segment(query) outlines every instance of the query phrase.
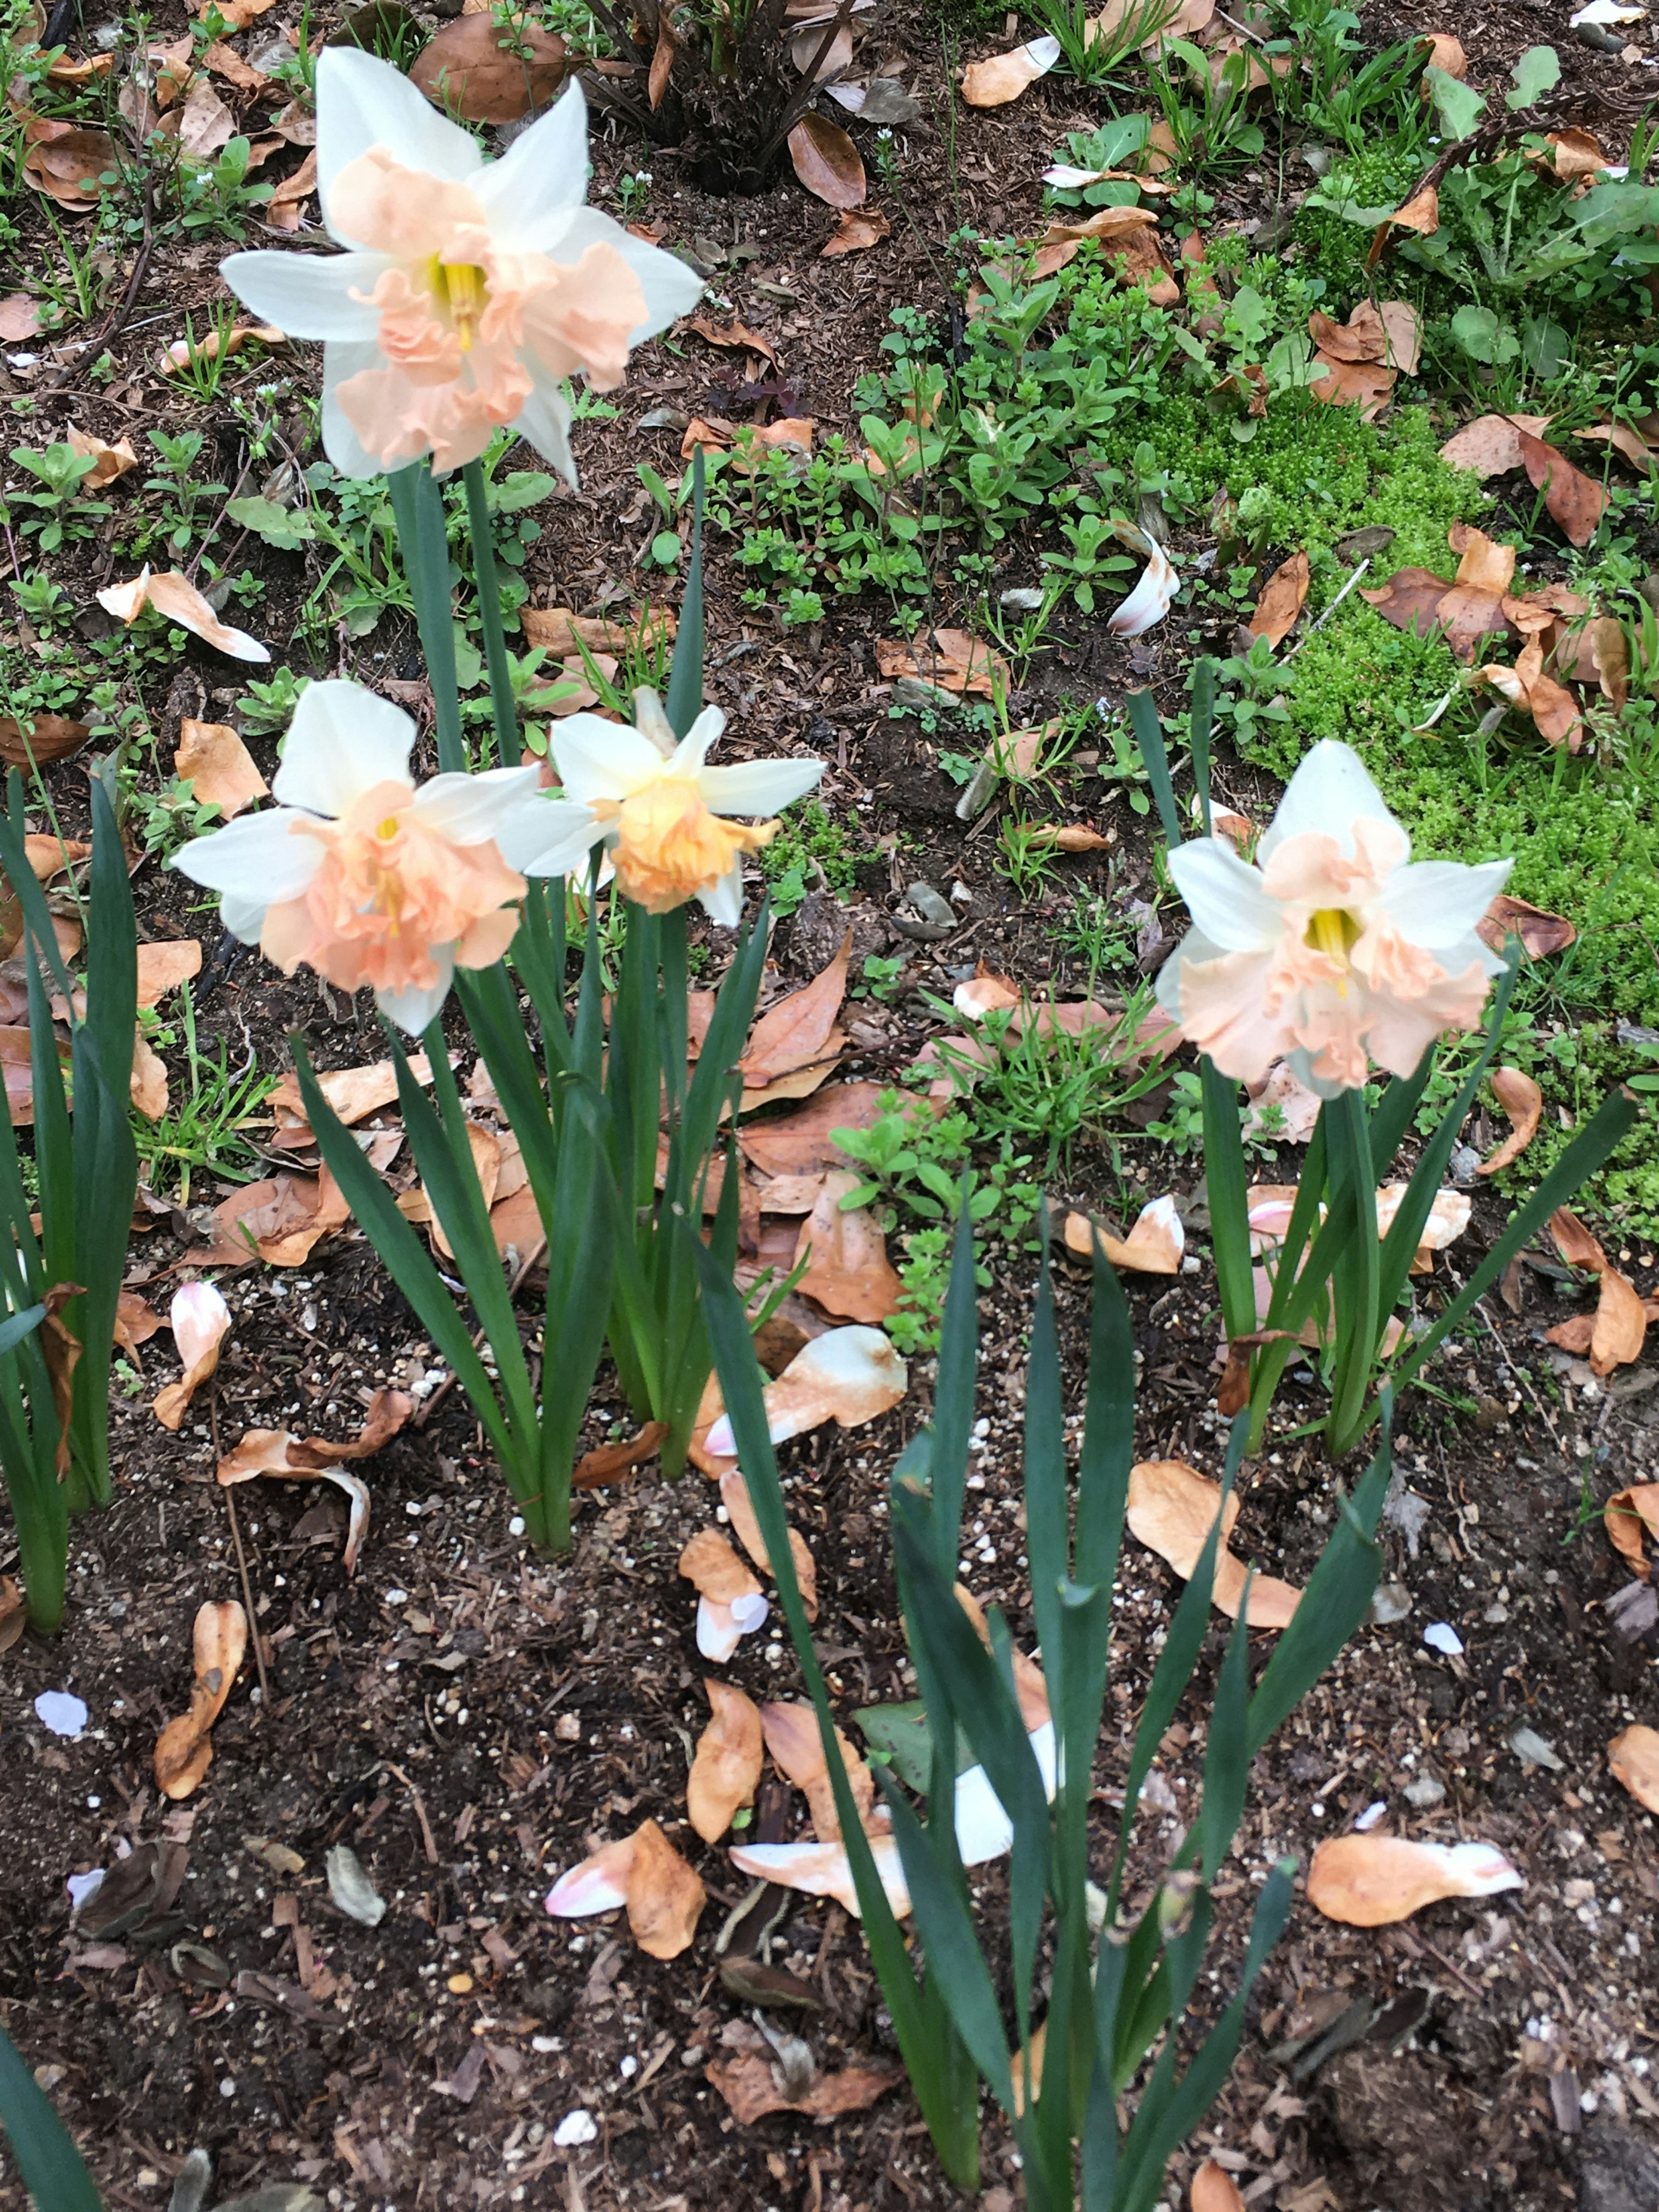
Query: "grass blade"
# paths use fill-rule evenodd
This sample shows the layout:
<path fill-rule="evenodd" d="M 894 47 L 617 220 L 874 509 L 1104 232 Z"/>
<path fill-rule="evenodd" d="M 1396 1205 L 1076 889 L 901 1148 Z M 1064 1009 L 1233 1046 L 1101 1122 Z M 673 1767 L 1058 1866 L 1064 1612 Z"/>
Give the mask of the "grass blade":
<path fill-rule="evenodd" d="M 69 2133 L 5 2030 L 0 2027 L 0 2114 L 16 2166 L 40 2212 L 104 2212 L 102 2200 Z"/>

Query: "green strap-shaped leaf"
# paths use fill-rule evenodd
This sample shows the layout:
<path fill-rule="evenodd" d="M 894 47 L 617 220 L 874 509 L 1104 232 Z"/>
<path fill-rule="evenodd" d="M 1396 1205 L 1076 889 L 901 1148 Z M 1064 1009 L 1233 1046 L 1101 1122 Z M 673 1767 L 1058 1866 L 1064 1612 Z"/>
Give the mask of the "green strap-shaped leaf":
<path fill-rule="evenodd" d="M 40 2212 L 104 2212 L 102 2200 L 68 2131 L 5 2031 L 0 2027 L 0 2113 L 16 2166 Z"/>
<path fill-rule="evenodd" d="M 1171 849 L 1182 842 L 1182 825 L 1174 793 L 1163 729 L 1152 693 L 1144 688 L 1128 693 L 1125 708 L 1139 747 L 1167 844 Z"/>
<path fill-rule="evenodd" d="M 464 772 L 467 764 L 460 719 L 446 518 L 441 493 L 428 465 L 420 461 L 387 474 L 386 483 L 410 588 L 434 702 L 440 766 L 442 772 Z"/>

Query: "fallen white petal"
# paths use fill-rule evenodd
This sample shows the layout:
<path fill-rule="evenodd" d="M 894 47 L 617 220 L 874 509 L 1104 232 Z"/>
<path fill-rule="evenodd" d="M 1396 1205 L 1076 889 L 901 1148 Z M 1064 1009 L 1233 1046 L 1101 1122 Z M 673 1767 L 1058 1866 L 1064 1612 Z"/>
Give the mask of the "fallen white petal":
<path fill-rule="evenodd" d="M 61 1737 L 77 1740 L 85 1729 L 89 1717 L 88 1705 L 79 1698 L 70 1693 L 47 1690 L 36 1696 L 33 1708 L 37 1717 L 50 1732 Z"/>
<path fill-rule="evenodd" d="M 1454 1629 L 1445 1623 L 1434 1623 L 1424 1629 L 1424 1641 L 1434 1650 L 1447 1656 L 1462 1656 L 1465 1648 L 1461 1638 Z"/>

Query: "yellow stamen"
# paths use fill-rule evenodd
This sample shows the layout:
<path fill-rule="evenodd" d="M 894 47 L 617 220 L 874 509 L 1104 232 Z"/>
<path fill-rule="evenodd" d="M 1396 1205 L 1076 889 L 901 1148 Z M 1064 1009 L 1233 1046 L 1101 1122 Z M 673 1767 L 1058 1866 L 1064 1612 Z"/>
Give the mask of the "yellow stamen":
<path fill-rule="evenodd" d="M 1322 952 L 1345 972 L 1349 965 L 1349 954 L 1363 933 L 1363 926 L 1349 910 L 1328 908 L 1314 911 L 1303 940 L 1310 948 Z M 1339 981 L 1339 990 L 1346 989 L 1346 984 Z"/>
<path fill-rule="evenodd" d="M 467 264 L 447 264 L 434 254 L 426 265 L 429 287 L 440 307 L 445 311 L 459 335 L 463 350 L 470 350 L 473 341 L 473 329 L 483 312 L 488 295 L 486 275 L 481 265 Z"/>

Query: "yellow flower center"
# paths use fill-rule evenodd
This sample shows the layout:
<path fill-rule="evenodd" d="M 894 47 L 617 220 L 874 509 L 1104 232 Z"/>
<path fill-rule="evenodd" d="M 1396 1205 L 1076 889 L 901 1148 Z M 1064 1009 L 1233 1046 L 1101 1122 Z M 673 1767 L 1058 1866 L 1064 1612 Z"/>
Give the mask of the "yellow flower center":
<path fill-rule="evenodd" d="M 1311 917 L 1303 941 L 1310 948 L 1322 953 L 1344 971 L 1347 970 L 1351 951 L 1363 933 L 1363 926 L 1350 910 L 1340 908 L 1316 909 Z M 1339 981 L 1339 990 L 1346 990 L 1346 982 Z"/>
<path fill-rule="evenodd" d="M 398 833 L 399 825 L 395 816 L 387 816 L 378 825 L 376 834 L 381 842 L 392 842 Z"/>
<path fill-rule="evenodd" d="M 485 270 L 475 264 L 447 264 L 434 254 L 427 264 L 428 283 L 440 311 L 458 333 L 463 350 L 471 350 L 475 326 L 489 298 Z"/>

